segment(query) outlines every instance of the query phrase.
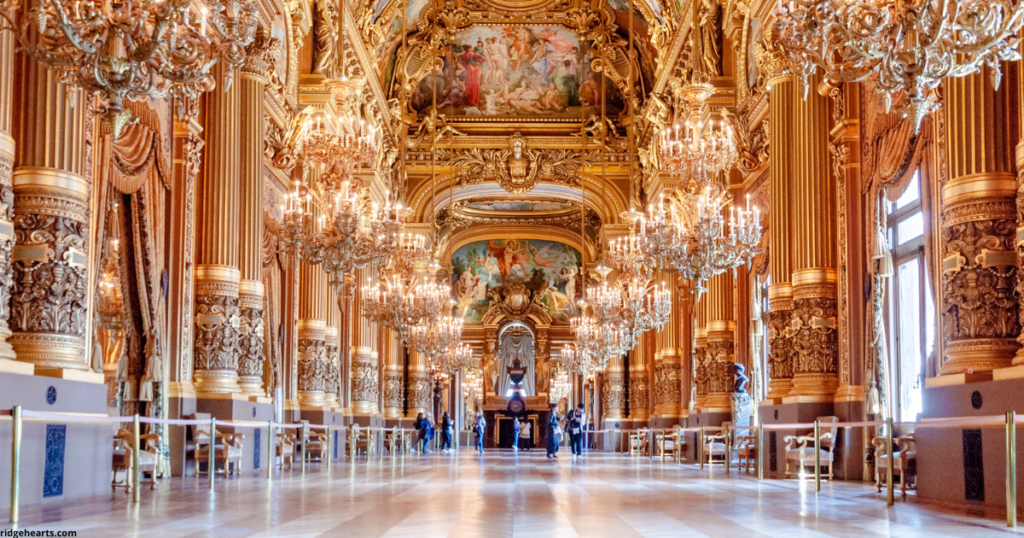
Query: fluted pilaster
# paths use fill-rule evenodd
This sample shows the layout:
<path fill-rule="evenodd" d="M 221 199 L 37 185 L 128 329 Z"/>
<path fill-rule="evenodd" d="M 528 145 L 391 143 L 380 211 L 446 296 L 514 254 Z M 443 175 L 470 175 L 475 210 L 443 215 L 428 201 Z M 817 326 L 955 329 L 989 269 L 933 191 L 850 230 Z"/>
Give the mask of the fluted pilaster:
<path fill-rule="evenodd" d="M 635 421 L 647 421 L 650 417 L 650 371 L 653 361 L 652 353 L 653 345 L 651 339 L 654 335 L 649 332 L 640 337 L 640 342 L 634 347 L 629 366 L 629 393 L 630 409 L 629 418 Z"/>
<path fill-rule="evenodd" d="M 240 115 L 240 225 L 239 266 L 241 277 L 239 296 L 240 321 L 239 332 L 239 384 L 243 391 L 254 396 L 265 395 L 262 385 L 265 358 L 264 311 L 264 289 L 261 283 L 263 224 L 263 151 L 264 127 L 263 96 L 265 86 L 269 80 L 280 45 L 277 39 L 267 37 L 261 33 L 248 48 L 245 63 L 239 71 Z"/>
<path fill-rule="evenodd" d="M 9 209 L 0 214 L 0 221 L 13 221 L 13 229 L 0 234 L 0 244 L 13 235 L 17 244 L 11 252 L 11 276 L 0 293 L 4 298 L 10 288 L 9 323 L 0 323 L 0 339 L 12 330 L 9 340 L 18 360 L 34 364 L 36 368 L 85 370 L 89 368 L 86 352 L 90 182 L 87 167 L 89 136 L 86 117 L 87 101 L 81 91 L 70 89 L 59 81 L 59 75 L 24 55 L 18 54 L 15 61 L 18 85 L 14 98 L 16 149 L 4 138 L 4 153 L 14 151 L 16 155 L 13 177 L 3 169 L 7 164 L 0 162 L 0 201 L 8 207 L 13 184 L 13 220 Z M 0 318 L 7 318 L 7 303 L 5 299 L 0 307 Z M 0 356 L 11 357 L 11 349 L 0 350 Z M 1 62 L 5 69 L 10 69 L 11 62 Z M 7 41 L 11 32 L 4 32 Z"/>
<path fill-rule="evenodd" d="M 734 360 L 735 320 L 735 310 L 733 300 L 733 278 L 730 270 L 711 278 L 707 299 L 709 304 L 709 316 L 707 324 L 707 342 L 705 362 L 707 381 L 707 400 L 702 410 L 712 412 L 728 412 L 731 408 L 731 377 L 729 367 Z"/>
<path fill-rule="evenodd" d="M 385 356 L 385 364 L 383 370 L 384 410 L 385 418 L 392 419 L 402 418 L 405 396 L 404 359 L 404 347 L 395 338 L 393 330 L 388 329 L 384 331 L 385 339 L 395 343 L 394 349 Z"/>
<path fill-rule="evenodd" d="M 696 395 L 694 406 L 696 410 L 702 411 L 707 401 L 709 384 L 708 380 L 707 349 L 708 342 L 707 323 L 709 306 L 707 295 L 705 293 L 695 307 L 696 315 L 694 334 L 693 355 L 692 359 L 694 364 L 695 375 Z"/>
<path fill-rule="evenodd" d="M 432 380 L 425 356 L 415 351 L 410 351 L 410 363 L 408 371 L 408 395 L 409 405 L 408 416 L 414 417 L 421 412 L 426 413 L 432 410 L 433 390 Z"/>
<path fill-rule="evenodd" d="M 329 363 L 326 346 L 326 276 L 320 266 L 300 262 L 299 271 L 300 277 L 298 335 L 298 401 L 302 407 L 320 407 L 326 404 L 326 396 L 329 373 Z"/>
<path fill-rule="evenodd" d="M 1015 264 L 1016 184 L 1013 150 L 1019 139 L 1019 129 L 1011 112 L 1021 103 L 1015 80 L 1005 80 L 998 91 L 993 88 L 986 68 L 984 73 L 947 80 L 944 84 L 948 163 L 948 179 L 942 190 L 942 221 L 941 244 L 942 298 L 941 309 L 945 362 L 940 365 L 940 374 L 989 371 L 1010 365 L 1018 348 L 1017 338 L 1020 334 L 1017 299 L 1014 295 L 1018 274 L 1007 269 Z"/>
<path fill-rule="evenodd" d="M 240 126 L 240 84 L 235 83 L 229 88 L 205 93 L 203 114 L 205 139 L 203 176 L 196 193 L 197 243 L 197 262 L 195 274 L 196 309 L 195 359 L 195 388 L 198 393 L 241 393 L 238 381 L 239 333 L 240 318 L 239 301 L 240 281 L 239 258 Z M 219 63 L 213 68 L 213 75 L 220 80 L 230 65 Z"/>
<path fill-rule="evenodd" d="M 831 401 L 838 386 L 838 334 L 836 328 L 836 251 L 838 238 L 836 231 L 836 181 L 830 170 L 828 146 L 829 120 L 828 99 L 812 90 L 805 98 L 796 98 L 794 116 L 796 124 L 793 171 L 793 272 L 792 279 L 794 300 L 791 327 L 795 362 L 792 394 L 804 400 Z M 811 80 L 812 87 L 817 87 L 818 78 Z"/>
<path fill-rule="evenodd" d="M 769 267 L 772 283 L 768 293 L 770 302 L 769 323 L 769 373 L 770 379 L 766 398 L 778 403 L 791 392 L 792 386 L 794 355 L 791 338 L 791 326 L 793 306 L 792 271 L 792 243 L 791 196 L 794 153 L 793 142 L 795 128 L 793 113 L 795 86 L 791 75 L 785 74 L 772 80 L 769 96 L 770 116 L 770 194 L 771 204 L 769 218 Z"/>
<path fill-rule="evenodd" d="M 620 420 L 625 418 L 625 379 L 622 357 L 615 357 L 609 360 L 603 375 L 602 398 L 602 406 L 604 413 L 603 420 Z"/>
<path fill-rule="evenodd" d="M 377 405 L 379 389 L 378 356 L 374 346 L 376 328 L 362 314 L 360 293 L 356 291 L 351 312 L 352 347 L 350 352 L 351 360 L 351 406 L 354 414 L 369 415 L 378 413 Z M 371 271 L 367 268 L 357 270 L 356 282 L 367 282 Z"/>
<path fill-rule="evenodd" d="M 13 137 L 15 57 L 16 42 L 14 32 L 0 32 L 0 360 L 12 360 L 16 358 L 14 350 L 8 340 L 12 333 L 9 326 L 11 293 L 14 282 L 11 276 L 11 251 L 14 244 L 14 230 L 13 215 L 14 195 L 12 177 L 16 155 L 15 151 L 16 145 Z M 32 366 L 20 365 L 22 369 Z"/>

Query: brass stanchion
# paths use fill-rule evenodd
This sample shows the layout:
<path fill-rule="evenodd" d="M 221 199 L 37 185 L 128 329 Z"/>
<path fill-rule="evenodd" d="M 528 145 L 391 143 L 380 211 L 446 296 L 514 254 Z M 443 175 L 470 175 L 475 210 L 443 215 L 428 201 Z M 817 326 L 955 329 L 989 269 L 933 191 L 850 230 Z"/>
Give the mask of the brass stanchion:
<path fill-rule="evenodd" d="M 1006 414 L 1006 487 L 1007 509 L 1007 527 L 1015 527 L 1017 518 L 1016 485 L 1016 441 L 1015 413 L 1011 410 Z"/>
<path fill-rule="evenodd" d="M 815 488 L 815 492 L 820 492 L 821 487 L 820 464 L 820 450 L 821 446 L 820 431 L 820 423 L 817 418 L 814 422 L 814 429 L 813 433 L 814 437 L 814 448 L 815 452 L 814 456 L 815 470 L 814 468 Z"/>
<path fill-rule="evenodd" d="M 306 457 L 307 449 L 306 445 L 307 441 L 306 434 L 306 424 L 302 423 L 300 430 L 300 435 L 302 452 L 301 457 L 301 473 L 305 475 L 306 469 Z"/>
<path fill-rule="evenodd" d="M 331 428 L 329 424 L 326 427 L 326 442 L 325 446 L 326 450 L 325 460 L 327 469 L 330 470 L 331 464 Z"/>
<path fill-rule="evenodd" d="M 20 470 L 21 449 L 22 435 L 22 406 L 15 406 L 12 410 L 12 458 L 11 463 L 12 467 L 11 478 L 10 507 L 10 523 L 14 526 L 18 523 L 19 515 Z"/>
<path fill-rule="evenodd" d="M 724 459 L 726 468 L 725 470 L 727 475 L 730 474 L 731 460 L 731 440 L 730 431 L 728 427 L 723 426 L 722 433 L 724 437 L 723 442 L 725 449 L 725 455 Z"/>
<path fill-rule="evenodd" d="M 892 449 L 893 437 L 893 425 L 892 418 L 888 417 L 886 423 L 887 430 L 886 437 L 887 471 L 886 469 L 887 485 L 887 506 L 894 506 L 893 477 L 893 453 Z"/>
<path fill-rule="evenodd" d="M 132 479 L 133 503 L 139 503 L 141 494 L 140 481 L 140 473 L 139 460 L 141 452 L 140 441 L 140 429 L 139 416 L 136 412 L 133 417 L 133 432 Z M 156 469 L 153 472 L 155 480 Z"/>
<path fill-rule="evenodd" d="M 705 433 L 704 426 L 701 426 L 700 431 L 699 443 L 697 448 L 698 452 L 697 452 L 700 465 L 700 469 L 703 470 L 704 466 L 704 441 Z"/>
<path fill-rule="evenodd" d="M 764 437 L 763 424 L 757 427 L 757 473 L 759 481 L 763 481 L 763 459 L 764 455 L 763 444 Z"/>
<path fill-rule="evenodd" d="M 275 439 L 273 421 L 271 419 L 268 423 L 267 462 L 267 477 L 268 481 L 272 479 L 272 470 L 275 463 L 274 449 Z"/>
<path fill-rule="evenodd" d="M 216 439 L 216 417 L 211 417 L 210 428 L 210 438 L 208 454 L 208 467 L 209 487 L 212 491 L 214 487 L 215 475 L 215 461 Z"/>

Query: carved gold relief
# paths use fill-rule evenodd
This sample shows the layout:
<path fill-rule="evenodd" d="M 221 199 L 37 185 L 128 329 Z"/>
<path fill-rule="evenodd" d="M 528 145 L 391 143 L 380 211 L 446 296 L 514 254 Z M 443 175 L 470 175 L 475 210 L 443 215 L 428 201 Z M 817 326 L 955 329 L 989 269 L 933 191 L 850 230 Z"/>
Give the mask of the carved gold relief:
<path fill-rule="evenodd" d="M 596 152 L 589 152 L 584 157 L 581 151 L 564 149 L 535 149 L 528 147 L 528 140 L 519 133 L 514 133 L 509 140 L 509 148 L 503 150 L 474 148 L 453 150 L 441 149 L 438 153 L 444 165 L 461 168 L 456 174 L 459 185 L 475 184 L 487 181 L 496 181 L 506 191 L 512 194 L 524 194 L 532 190 L 539 181 L 573 185 L 580 185 L 579 170 L 593 165 L 589 157 L 595 156 Z"/>

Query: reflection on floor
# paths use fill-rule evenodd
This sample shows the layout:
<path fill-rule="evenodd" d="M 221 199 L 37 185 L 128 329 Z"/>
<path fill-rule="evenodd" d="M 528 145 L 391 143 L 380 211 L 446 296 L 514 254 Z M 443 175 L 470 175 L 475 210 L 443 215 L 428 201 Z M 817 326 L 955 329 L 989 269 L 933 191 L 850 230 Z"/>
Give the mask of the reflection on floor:
<path fill-rule="evenodd" d="M 1004 522 L 951 513 L 917 503 L 913 497 L 887 510 L 883 496 L 867 484 L 825 483 L 817 496 L 810 482 L 770 480 L 761 483 L 742 473 L 726 477 L 720 467 L 712 471 L 625 456 L 590 453 L 582 463 L 573 464 L 566 450 L 557 461 L 546 461 L 543 452 L 524 454 L 494 451 L 480 459 L 465 448 L 459 456 L 438 454 L 336 464 L 329 473 L 316 464 L 303 475 L 295 468 L 269 482 L 248 470 L 241 478 L 219 479 L 212 494 L 204 477 L 164 480 L 155 492 L 143 488 L 141 505 L 133 505 L 123 491 L 84 502 L 23 508 L 21 528 L 37 530 L 74 530 L 78 536 L 341 536 L 562 537 L 657 537 L 702 536 L 735 538 L 825 536 L 857 537 L 882 536 L 984 536 L 1009 534 Z"/>

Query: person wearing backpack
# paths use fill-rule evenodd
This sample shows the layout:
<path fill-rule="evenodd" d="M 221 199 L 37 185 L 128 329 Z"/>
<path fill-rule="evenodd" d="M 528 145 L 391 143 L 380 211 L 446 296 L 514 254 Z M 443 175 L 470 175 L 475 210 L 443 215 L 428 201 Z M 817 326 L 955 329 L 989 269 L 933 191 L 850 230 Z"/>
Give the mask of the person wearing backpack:
<path fill-rule="evenodd" d="M 432 419 L 432 413 L 427 413 L 425 420 L 424 418 L 423 427 L 424 435 L 423 452 L 426 453 L 432 452 L 429 447 L 430 443 L 435 437 L 435 428 Z"/>

